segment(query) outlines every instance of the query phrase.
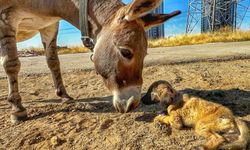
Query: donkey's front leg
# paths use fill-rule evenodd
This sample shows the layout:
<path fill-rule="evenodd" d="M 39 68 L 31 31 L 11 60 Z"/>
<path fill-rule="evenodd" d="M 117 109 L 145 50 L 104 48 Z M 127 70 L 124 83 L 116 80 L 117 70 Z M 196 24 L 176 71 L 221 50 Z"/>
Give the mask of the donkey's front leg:
<path fill-rule="evenodd" d="M 46 58 L 48 66 L 51 71 L 54 83 L 54 85 L 56 89 L 56 94 L 62 98 L 63 102 L 70 102 L 73 98 L 68 95 L 64 86 L 63 83 L 62 76 L 61 78 L 60 63 L 58 58 L 57 47 L 57 43 L 58 25 L 59 24 L 58 22 L 54 24 L 41 30 L 40 31 L 42 39 L 43 44 L 45 49 Z"/>
<path fill-rule="evenodd" d="M 20 70 L 20 66 L 21 66 L 17 53 L 16 40 L 16 33 L 14 25 L 12 25 L 11 18 L 9 18 L 8 11 L 3 11 L 1 12 L 0 13 L 0 54 L 2 62 L 3 67 L 7 75 L 9 91 L 7 100 L 11 105 L 12 107 L 11 120 L 12 123 L 16 123 L 20 121 L 28 119 L 27 118 L 27 114 L 26 109 L 22 106 L 21 101 L 21 97 L 19 93 L 18 84 L 18 74 Z M 3 17 L 3 16 L 7 16 L 8 17 Z"/>

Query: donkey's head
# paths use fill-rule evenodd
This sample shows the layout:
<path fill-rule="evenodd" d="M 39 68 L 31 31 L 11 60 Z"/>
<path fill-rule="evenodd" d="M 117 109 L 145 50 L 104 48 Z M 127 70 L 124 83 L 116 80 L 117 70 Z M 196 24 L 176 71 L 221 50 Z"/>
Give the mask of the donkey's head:
<path fill-rule="evenodd" d="M 122 7 L 112 16 L 112 20 L 106 25 L 102 29 L 102 30 L 97 39 L 97 42 L 94 51 L 95 51 L 93 59 L 97 73 L 101 75 L 107 87 L 113 94 L 113 104 L 117 111 L 124 113 L 124 112 L 128 112 L 134 109 L 139 105 L 141 97 L 141 88 L 143 81 L 142 76 L 143 62 L 145 57 L 147 53 L 147 36 L 145 31 L 151 27 L 158 25 L 162 23 L 170 18 L 180 14 L 180 11 L 177 11 L 170 14 L 161 14 L 147 15 L 147 13 L 158 7 L 162 0 L 135 0 L 131 4 Z"/>

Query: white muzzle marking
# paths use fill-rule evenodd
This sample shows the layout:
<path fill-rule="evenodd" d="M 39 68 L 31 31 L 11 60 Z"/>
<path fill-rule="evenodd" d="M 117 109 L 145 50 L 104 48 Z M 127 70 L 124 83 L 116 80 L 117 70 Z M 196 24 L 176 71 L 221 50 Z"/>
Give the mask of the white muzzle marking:
<path fill-rule="evenodd" d="M 140 103 L 139 102 L 141 98 L 141 86 L 132 86 L 125 88 L 120 91 L 117 90 L 113 91 L 113 104 L 116 109 L 120 112 L 125 113 L 123 112 L 128 112 L 131 105 L 136 102 L 136 103 Z"/>

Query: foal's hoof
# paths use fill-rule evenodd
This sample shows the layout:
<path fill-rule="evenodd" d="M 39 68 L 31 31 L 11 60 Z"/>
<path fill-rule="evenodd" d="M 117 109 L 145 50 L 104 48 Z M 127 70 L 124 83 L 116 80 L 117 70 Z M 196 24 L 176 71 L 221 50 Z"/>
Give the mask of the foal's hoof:
<path fill-rule="evenodd" d="M 27 120 L 28 116 L 27 118 L 27 112 L 25 109 L 24 111 L 18 112 L 16 112 L 12 113 L 10 119 L 11 117 L 11 122 L 14 124 L 22 122 L 26 120 Z"/>
<path fill-rule="evenodd" d="M 73 98 L 69 96 L 65 96 L 67 97 L 62 97 L 62 102 L 63 104 L 67 104 L 74 103 L 74 98 Z"/>

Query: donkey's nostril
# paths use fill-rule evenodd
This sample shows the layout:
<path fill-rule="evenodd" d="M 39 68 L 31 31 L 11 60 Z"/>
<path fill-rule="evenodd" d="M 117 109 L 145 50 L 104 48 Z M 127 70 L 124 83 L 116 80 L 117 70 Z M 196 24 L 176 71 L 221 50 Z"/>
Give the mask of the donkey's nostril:
<path fill-rule="evenodd" d="M 128 101 L 127 108 L 126 107 L 126 112 L 129 112 L 135 109 L 139 106 L 140 101 L 138 100 L 134 100 L 132 101 Z"/>
<path fill-rule="evenodd" d="M 124 105 L 123 105 L 118 101 L 117 100 L 114 104 L 114 106 L 116 110 L 117 111 L 121 113 L 125 113 Z"/>
<path fill-rule="evenodd" d="M 133 104 L 131 105 L 127 108 L 126 112 L 129 112 L 133 110 L 134 108 Z"/>

